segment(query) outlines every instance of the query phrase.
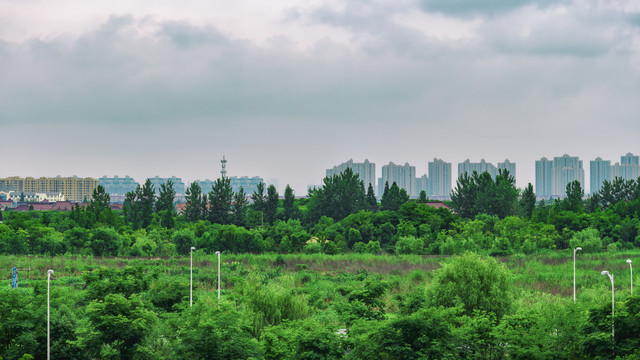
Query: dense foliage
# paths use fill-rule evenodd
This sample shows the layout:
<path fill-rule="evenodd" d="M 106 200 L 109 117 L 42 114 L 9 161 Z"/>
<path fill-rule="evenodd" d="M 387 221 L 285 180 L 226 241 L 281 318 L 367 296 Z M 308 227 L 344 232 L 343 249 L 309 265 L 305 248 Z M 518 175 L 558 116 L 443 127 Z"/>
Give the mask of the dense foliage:
<path fill-rule="evenodd" d="M 217 300 L 217 257 L 195 252 L 193 276 L 193 307 L 189 307 L 189 257 L 139 260 L 76 257 L 35 258 L 10 256 L 0 259 L 0 268 L 20 267 L 21 280 L 18 289 L 10 289 L 7 280 L 0 280 L 0 358 L 5 359 L 46 358 L 46 268 L 56 269 L 51 279 L 51 358 L 78 359 L 502 359 L 637 359 L 639 352 L 640 296 L 630 296 L 625 258 L 639 256 L 637 251 L 603 259 L 596 254 L 583 254 L 580 261 L 578 302 L 571 299 L 571 251 L 526 259 L 521 256 L 497 259 L 470 253 L 449 258 L 365 255 L 222 255 L 222 300 Z M 616 288 L 615 339 L 612 335 L 611 301 L 609 281 L 598 274 L 604 263 L 619 276 Z"/>
<path fill-rule="evenodd" d="M 38 261 L 22 255 L 61 255 L 63 270 L 56 268 L 52 315 L 52 351 L 57 358 L 80 359 L 116 358 L 139 359 L 213 358 L 228 359 L 512 359 L 639 358 L 640 297 L 616 294 L 616 338 L 609 337 L 612 321 L 606 280 L 583 294 L 577 304 L 568 301 L 569 275 L 541 290 L 555 275 L 541 275 L 533 264 L 521 265 L 525 254 L 555 262 L 561 255 L 564 274 L 568 274 L 567 254 L 579 246 L 583 256 L 599 262 L 590 269 L 589 281 L 595 282 L 607 259 L 640 246 L 640 181 L 615 180 L 585 200 L 579 182 L 568 183 L 566 198 L 537 205 L 531 184 L 521 191 L 507 172 L 500 172 L 494 180 L 487 173 L 460 177 L 447 208 L 429 201 L 424 193 L 415 201 L 394 183 L 386 186 L 380 204 L 352 171 L 324 179 L 324 186 L 310 191 L 308 198 L 298 199 L 288 185 L 281 200 L 275 187 L 261 184 L 253 194 L 233 193 L 227 178 L 218 179 L 211 189 L 202 189 L 194 182 L 187 191 L 184 213 L 175 212 L 173 183 L 162 184 L 158 197 L 150 181 L 127 195 L 122 211 L 112 211 L 104 188 L 98 187 L 89 201 L 70 212 L 3 212 L 4 223 L 0 224 L 0 256 L 8 269 L 16 262 Z M 42 280 L 31 280 L 14 289 L 0 287 L 0 359 L 44 358 L 46 285 Z M 202 268 L 194 274 L 196 300 L 193 309 L 188 306 L 189 275 L 185 263 L 175 267 L 171 257 L 188 255 L 192 246 Z M 240 260 L 225 262 L 224 299 L 218 308 L 214 259 L 205 257 L 218 251 Z M 391 258 L 406 262 L 373 270 L 349 271 L 334 263 L 343 253 L 360 260 L 357 269 Z M 148 262 L 104 267 L 93 263 L 94 256 L 149 257 Z M 418 255 L 458 255 L 436 266 Z M 488 256 L 511 256 L 511 268 Z M 254 267 L 250 263 L 260 256 L 269 256 L 269 262 Z M 311 271 L 315 259 L 321 259 L 331 265 Z M 307 256 L 308 262 L 290 263 L 291 256 Z M 609 271 L 628 270 L 622 262 Z M 406 266 L 424 265 L 411 273 Z"/>
<path fill-rule="evenodd" d="M 108 196 L 99 185 L 89 203 L 76 207 L 70 212 L 4 212 L 4 224 L 0 224 L 0 254 L 73 254 L 103 256 L 169 256 L 187 253 L 192 246 L 209 253 L 217 251 L 235 252 L 323 253 L 332 254 L 351 252 L 450 255 L 469 251 L 490 255 L 529 254 L 581 246 L 585 251 L 598 252 L 607 250 L 628 249 L 640 246 L 640 182 L 617 179 L 611 183 L 605 182 L 601 190 L 585 200 L 579 182 L 568 183 L 566 198 L 550 203 L 536 203 L 531 184 L 522 191 L 516 188 L 512 175 L 502 170 L 494 180 L 486 173 L 463 174 L 452 194 L 451 209 L 435 207 L 424 197 L 413 201 L 394 183 L 386 187 L 379 205 L 370 193 L 365 195 L 363 183 L 349 170 L 327 179 L 321 188 L 311 190 L 308 198 L 297 199 L 288 185 L 282 201 L 274 187 L 261 185 L 250 197 L 242 190 L 233 194 L 228 179 L 218 179 L 207 194 L 195 183 L 187 190 L 187 203 L 184 212 L 178 215 L 171 200 L 176 195 L 171 182 L 162 185 L 158 197 L 149 181 L 127 195 L 122 211 L 111 211 Z"/>

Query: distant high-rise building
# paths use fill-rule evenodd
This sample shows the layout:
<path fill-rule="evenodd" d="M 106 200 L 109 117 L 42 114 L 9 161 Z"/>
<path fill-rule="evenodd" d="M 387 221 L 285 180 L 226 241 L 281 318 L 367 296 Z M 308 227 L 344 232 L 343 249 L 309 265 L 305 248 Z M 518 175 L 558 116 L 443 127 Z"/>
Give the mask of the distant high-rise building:
<path fill-rule="evenodd" d="M 536 196 L 543 198 L 558 198 L 566 195 L 566 188 L 567 184 L 576 180 L 580 182 L 582 189 L 584 189 L 584 171 L 582 161 L 577 157 L 572 157 L 566 154 L 560 157 L 554 157 L 554 161 L 550 161 L 546 158 L 536 161 Z"/>
<path fill-rule="evenodd" d="M 157 176 L 149 179 L 154 188 L 156 194 L 159 194 L 161 185 L 166 183 L 171 180 L 173 184 L 173 188 L 176 193 L 176 197 L 184 197 L 185 191 L 185 185 L 181 178 L 176 178 L 178 177 L 173 176 L 169 178 L 161 178 Z"/>
<path fill-rule="evenodd" d="M 335 166 L 331 169 L 326 169 L 326 176 L 331 177 L 335 175 L 338 175 L 348 168 L 351 168 L 355 174 L 357 174 L 363 182 L 365 192 L 368 188 L 369 184 L 371 184 L 375 190 L 376 188 L 375 175 L 375 163 L 371 163 L 366 158 L 363 163 L 354 163 L 352 159 L 351 159 L 346 162 L 339 165 Z"/>
<path fill-rule="evenodd" d="M 511 162 L 507 159 L 505 159 L 505 161 L 501 163 L 498 163 L 498 169 L 504 169 L 508 171 L 511 176 L 515 179 L 516 179 L 516 164 Z"/>
<path fill-rule="evenodd" d="M 397 165 L 391 162 L 387 165 L 382 165 L 382 175 L 378 182 L 378 196 L 382 196 L 385 184 L 387 181 L 390 187 L 395 182 L 398 186 L 406 191 L 409 196 L 413 197 L 418 195 L 416 192 L 416 181 L 415 166 L 410 166 L 407 162 L 403 165 Z"/>
<path fill-rule="evenodd" d="M 256 177 L 234 177 L 229 178 L 231 186 L 234 192 L 239 192 L 241 186 L 245 194 L 250 195 L 257 191 L 257 187 L 259 183 L 264 183 L 263 178 L 255 176 Z M 266 185 L 265 188 L 266 191 Z"/>
<path fill-rule="evenodd" d="M 547 198 L 552 196 L 553 179 L 552 175 L 553 161 L 548 160 L 545 156 L 535 162 L 535 192 L 538 197 Z"/>
<path fill-rule="evenodd" d="M 621 160 L 619 164 L 617 163 L 613 165 L 611 173 L 612 178 L 609 180 L 612 181 L 616 177 L 622 178 L 626 180 L 635 180 L 638 178 L 640 165 L 639 164 L 639 156 L 635 156 L 631 153 L 627 153 L 626 155 L 621 156 Z"/>
<path fill-rule="evenodd" d="M 235 176 L 228 178 L 233 192 L 235 193 L 239 192 L 241 186 L 245 194 L 249 196 L 255 192 L 259 183 L 264 183 L 263 178 L 257 177 L 236 177 Z M 193 181 L 199 185 L 203 193 L 209 193 L 216 181 L 207 179 L 205 180 L 196 180 Z M 266 191 L 266 184 L 265 189 Z"/>
<path fill-rule="evenodd" d="M 428 176 L 425 174 L 420 177 L 416 179 L 416 191 L 418 195 L 419 196 L 422 191 L 425 191 L 428 197 L 430 191 L 429 186 Z"/>
<path fill-rule="evenodd" d="M 107 177 L 106 175 L 98 179 L 98 184 L 104 188 L 106 193 L 110 194 L 110 196 L 119 195 L 124 195 L 129 192 L 135 192 L 137 187 L 140 184 L 132 178 L 128 176 L 121 178 L 117 176 L 111 177 Z"/>
<path fill-rule="evenodd" d="M 497 172 L 497 168 L 492 164 L 487 162 L 483 159 L 478 163 L 471 163 L 469 159 L 468 159 L 463 162 L 458 164 L 458 178 L 464 173 L 471 175 L 474 171 L 480 174 L 484 172 L 488 172 L 491 177 L 495 179 Z"/>
<path fill-rule="evenodd" d="M 428 179 L 429 191 L 427 192 L 427 196 L 433 199 L 450 199 L 452 175 L 451 164 L 443 161 L 443 160 L 434 158 L 433 162 L 428 162 L 428 172 L 429 170 Z"/>
<path fill-rule="evenodd" d="M 604 181 L 611 181 L 611 160 L 604 160 L 598 156 L 595 160 L 590 161 L 590 193 L 594 193 L 600 190 Z"/>
<path fill-rule="evenodd" d="M 594 193 L 600 190 L 605 179 L 611 183 L 617 177 L 627 180 L 636 180 L 640 175 L 640 165 L 639 156 L 636 156 L 631 153 L 627 153 L 626 155 L 621 156 L 621 161 L 612 165 L 610 160 L 603 160 L 599 157 L 590 162 L 590 192 Z"/>
<path fill-rule="evenodd" d="M 566 154 L 560 157 L 554 157 L 553 166 L 553 174 L 554 178 L 552 191 L 554 196 L 562 197 L 566 195 L 566 188 L 567 184 L 576 180 L 580 182 L 582 189 L 585 189 L 583 162 L 577 157 L 572 157 Z"/>

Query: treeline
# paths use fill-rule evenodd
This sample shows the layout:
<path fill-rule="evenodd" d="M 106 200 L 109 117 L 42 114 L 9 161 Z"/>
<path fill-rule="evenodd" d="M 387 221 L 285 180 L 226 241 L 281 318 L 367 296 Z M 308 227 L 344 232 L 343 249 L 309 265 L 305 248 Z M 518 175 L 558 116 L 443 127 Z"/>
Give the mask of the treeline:
<path fill-rule="evenodd" d="M 233 193 L 228 178 L 218 179 L 207 193 L 193 182 L 187 191 L 184 213 L 178 215 L 173 201 L 175 194 L 171 181 L 162 185 L 158 197 L 149 181 L 126 196 L 122 211 L 111 211 L 108 195 L 100 185 L 87 205 L 75 207 L 70 213 L 36 212 L 5 212 L 5 223 L 0 225 L 0 254 L 51 254 L 124 255 L 141 256 L 186 254 L 192 245 L 210 254 L 216 251 L 261 253 L 266 252 L 293 253 L 297 252 L 334 254 L 348 252 L 435 254 L 451 255 L 469 251 L 493 255 L 528 254 L 580 246 L 587 251 L 626 249 L 640 246 L 640 181 L 618 179 L 604 184 L 601 190 L 585 200 L 578 181 L 567 184 L 565 199 L 537 203 L 531 183 L 523 190 L 516 188 L 513 176 L 502 170 L 494 180 L 488 173 L 465 175 L 459 178 L 452 194 L 451 209 L 431 207 L 423 191 L 418 200 L 410 200 L 406 192 L 395 184 L 386 184 L 381 200 L 377 202 L 370 185 L 365 193 L 364 183 L 348 168 L 344 173 L 325 179 L 321 187 L 310 190 L 307 198 L 296 199 L 293 190 L 287 186 L 282 200 L 273 185 L 266 187 L 261 183 L 253 194 Z"/>

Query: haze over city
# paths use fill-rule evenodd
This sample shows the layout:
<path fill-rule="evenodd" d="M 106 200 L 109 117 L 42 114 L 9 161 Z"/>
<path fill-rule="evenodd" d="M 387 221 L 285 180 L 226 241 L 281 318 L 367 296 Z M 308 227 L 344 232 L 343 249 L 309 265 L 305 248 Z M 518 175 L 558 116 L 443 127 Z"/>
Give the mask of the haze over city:
<path fill-rule="evenodd" d="M 422 1 L 310 1 L 158 2 L 151 7 L 129 2 L 0 1 L 0 127 L 2 131 L 0 176 L 131 176 L 140 181 L 147 177 L 176 175 L 187 181 L 218 177 L 222 154 L 226 154 L 230 176 L 254 176 L 278 180 L 281 190 L 288 182 L 299 196 L 305 194 L 307 185 L 320 183 L 327 169 L 350 159 L 375 161 L 378 170 L 390 161 L 415 165 L 418 176 L 427 172 L 427 163 L 436 157 L 455 164 L 467 160 L 497 163 L 508 159 L 518 165 L 517 186 L 534 183 L 535 160 L 568 154 L 581 158 L 588 179 L 588 162 L 598 157 L 616 162 L 627 152 L 640 153 L 640 4 L 632 1 L 493 1 L 482 4 L 470 1 L 426 0 Z"/>

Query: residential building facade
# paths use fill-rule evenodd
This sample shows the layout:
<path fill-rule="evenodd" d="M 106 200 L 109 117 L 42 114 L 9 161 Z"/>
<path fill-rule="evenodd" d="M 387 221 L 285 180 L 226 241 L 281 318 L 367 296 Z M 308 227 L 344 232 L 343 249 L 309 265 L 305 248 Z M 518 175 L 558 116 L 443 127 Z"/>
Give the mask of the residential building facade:
<path fill-rule="evenodd" d="M 451 163 L 447 163 L 440 159 L 434 158 L 434 161 L 428 163 L 428 185 L 429 191 L 427 191 L 427 196 L 432 199 L 444 200 L 445 199 L 450 199 L 450 195 L 452 187 L 452 172 Z"/>
<path fill-rule="evenodd" d="M 338 175 L 348 168 L 351 168 L 355 174 L 357 174 L 363 182 L 365 192 L 368 188 L 369 184 L 371 184 L 375 190 L 376 188 L 376 180 L 375 163 L 371 163 L 366 159 L 361 163 L 354 163 L 352 158 L 346 162 L 326 170 L 326 176 L 331 177 L 335 175 Z"/>
<path fill-rule="evenodd" d="M 407 163 L 403 165 L 397 165 L 391 162 L 387 165 L 382 165 L 382 175 L 378 181 L 378 190 L 377 192 L 378 196 L 382 196 L 386 182 L 390 186 L 395 182 L 398 186 L 406 191 L 409 196 L 413 197 L 418 196 L 419 192 L 416 193 L 417 189 L 416 184 L 416 173 L 415 166 L 412 166 Z"/>
<path fill-rule="evenodd" d="M 93 191 L 98 186 L 98 180 L 93 178 L 65 177 L 58 176 L 56 177 L 42 177 L 38 178 L 28 177 L 24 178 L 18 177 L 12 177 L 0 179 L 0 187 L 5 188 L 9 188 L 18 193 L 36 193 L 49 192 L 53 193 L 58 192 L 62 193 L 67 201 L 80 202 L 91 199 Z"/>

